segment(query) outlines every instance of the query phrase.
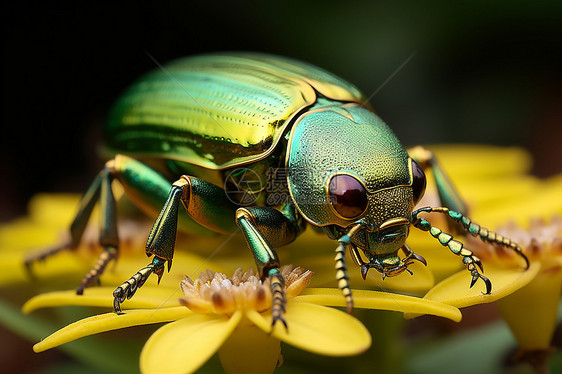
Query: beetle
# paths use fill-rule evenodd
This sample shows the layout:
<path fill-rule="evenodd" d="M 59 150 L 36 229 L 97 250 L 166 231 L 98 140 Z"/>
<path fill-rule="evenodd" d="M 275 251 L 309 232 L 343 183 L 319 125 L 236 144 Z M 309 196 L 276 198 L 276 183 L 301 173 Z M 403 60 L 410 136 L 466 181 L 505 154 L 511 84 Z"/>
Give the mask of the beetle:
<path fill-rule="evenodd" d="M 76 217 L 71 225 L 69 242 L 28 257 L 26 261 L 28 268 L 36 261 L 65 249 L 77 248 L 94 205 L 99 201 L 101 209 L 100 243 L 105 249 L 92 269 L 83 279 L 77 290 L 79 294 L 102 274 L 108 263 L 117 257 L 119 241 L 116 225 L 116 209 L 111 184 L 116 179 L 123 187 L 127 196 L 144 211 L 157 217 L 147 241 L 146 252 L 153 260 L 114 290 L 114 311 L 121 314 L 121 304 L 141 287 L 153 272 L 161 279 L 166 262 L 169 270 L 172 264 L 177 228 L 198 234 L 242 232 L 253 255 L 261 278 L 271 278 L 273 324 L 279 321 L 286 325 L 283 315 L 286 303 L 279 260 L 275 249 L 291 242 L 309 225 L 318 228 L 338 242 L 336 250 L 336 276 L 350 313 L 354 307 L 344 253 L 349 250 L 364 279 L 371 268 L 386 276 L 402 274 L 414 261 L 427 262 L 405 243 L 411 226 L 426 231 L 461 258 L 472 276 L 470 288 L 481 278 L 488 294 L 492 283 L 484 276 L 481 261 L 451 235 L 432 225 L 419 214 L 434 212 L 445 213 L 458 228 L 486 241 L 512 249 L 530 264 L 517 244 L 474 223 L 465 216 L 466 208 L 431 152 L 419 147 L 407 152 L 387 125 L 376 115 L 363 94 L 352 84 L 320 68 L 293 59 L 263 54 L 231 53 L 196 56 L 176 60 L 144 76 L 130 87 L 115 104 L 105 127 L 105 150 L 110 159 L 81 199 Z M 413 209 L 424 193 L 426 185 L 425 170 L 431 169 L 443 207 Z M 181 204 L 187 214 L 179 214 Z"/>

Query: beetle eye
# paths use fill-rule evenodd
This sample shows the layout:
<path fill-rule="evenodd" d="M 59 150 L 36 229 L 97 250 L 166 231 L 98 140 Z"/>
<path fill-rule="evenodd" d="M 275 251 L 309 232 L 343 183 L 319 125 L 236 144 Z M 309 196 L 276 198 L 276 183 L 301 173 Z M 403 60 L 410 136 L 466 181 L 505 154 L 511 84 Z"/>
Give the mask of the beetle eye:
<path fill-rule="evenodd" d="M 328 186 L 329 200 L 336 212 L 345 218 L 350 219 L 358 217 L 366 210 L 368 203 L 367 194 L 364 186 L 355 178 L 349 175 L 342 174 L 332 176 Z"/>
<path fill-rule="evenodd" d="M 424 194 L 426 187 L 426 179 L 425 174 L 422 168 L 412 159 L 412 171 L 413 179 L 412 183 L 413 195 L 414 204 L 416 204 L 420 201 Z"/>

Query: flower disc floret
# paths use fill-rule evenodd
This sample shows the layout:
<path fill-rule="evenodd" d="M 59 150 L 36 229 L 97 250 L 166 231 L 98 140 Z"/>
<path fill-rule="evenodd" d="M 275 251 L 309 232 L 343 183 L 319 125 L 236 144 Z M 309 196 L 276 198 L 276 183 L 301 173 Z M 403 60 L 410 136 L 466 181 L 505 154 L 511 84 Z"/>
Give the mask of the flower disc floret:
<path fill-rule="evenodd" d="M 263 312 L 269 310 L 272 304 L 272 297 L 270 283 L 268 277 L 263 281 L 258 278 L 252 269 L 244 272 L 239 267 L 230 278 L 224 274 L 213 272 L 209 269 L 194 280 L 186 276 L 181 282 L 180 287 L 184 295 L 179 302 L 193 311 L 199 313 L 211 313 L 231 315 L 238 310 L 254 310 L 258 312 Z M 285 291 L 288 297 L 297 296 L 310 282 L 314 273 L 310 271 L 304 271 L 299 267 L 293 269 L 292 266 L 285 266 L 280 270 L 285 280 Z"/>

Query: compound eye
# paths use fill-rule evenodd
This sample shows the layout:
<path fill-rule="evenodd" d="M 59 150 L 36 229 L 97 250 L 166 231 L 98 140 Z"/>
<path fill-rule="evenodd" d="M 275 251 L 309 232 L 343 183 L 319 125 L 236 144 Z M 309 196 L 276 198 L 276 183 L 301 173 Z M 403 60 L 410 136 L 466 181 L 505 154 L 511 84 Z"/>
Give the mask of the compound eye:
<path fill-rule="evenodd" d="M 332 176 L 328 186 L 329 201 L 336 212 L 344 218 L 351 219 L 358 217 L 367 210 L 368 202 L 367 193 L 364 186 L 355 178 L 346 174 L 340 174 Z"/>
<path fill-rule="evenodd" d="M 426 187 L 426 177 L 424 172 L 422 168 L 412 159 L 412 171 L 413 179 L 412 183 L 413 195 L 414 204 L 416 204 L 420 201 L 424 194 Z"/>

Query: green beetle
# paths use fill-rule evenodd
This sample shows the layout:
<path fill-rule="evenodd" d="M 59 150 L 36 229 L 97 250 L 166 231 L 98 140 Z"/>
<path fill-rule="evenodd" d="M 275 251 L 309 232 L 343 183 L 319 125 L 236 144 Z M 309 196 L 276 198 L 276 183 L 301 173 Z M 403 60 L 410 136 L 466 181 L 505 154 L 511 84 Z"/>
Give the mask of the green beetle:
<path fill-rule="evenodd" d="M 105 250 L 77 289 L 78 293 L 99 277 L 108 263 L 117 256 L 119 243 L 111 181 L 116 180 L 123 185 L 127 196 L 143 210 L 158 217 L 149 235 L 146 250 L 152 261 L 114 291 L 114 310 L 121 314 L 121 303 L 130 298 L 153 272 L 162 277 L 165 263 L 172 264 L 177 226 L 184 230 L 203 234 L 211 232 L 226 233 L 241 230 L 254 257 L 261 277 L 271 279 L 273 323 L 284 320 L 285 297 L 276 248 L 292 242 L 309 224 L 319 228 L 338 243 L 336 250 L 336 277 L 351 313 L 353 302 L 345 261 L 345 251 L 349 250 L 363 277 L 372 267 L 386 276 L 394 276 L 408 270 L 413 261 L 426 262 L 405 244 L 411 226 L 427 231 L 462 258 L 472 276 L 471 286 L 480 278 L 486 283 L 486 293 L 491 292 L 491 282 L 477 270 L 483 268 L 478 258 L 458 241 L 417 215 L 423 212 L 444 212 L 462 228 L 484 240 L 511 248 L 528 261 L 518 245 L 475 224 L 464 216 L 464 205 L 430 152 L 417 147 L 409 155 L 389 128 L 372 110 L 365 98 L 353 85 L 317 67 L 291 59 L 268 55 L 239 53 L 197 56 L 178 60 L 146 75 L 130 87 L 115 105 L 105 128 L 107 153 L 112 157 L 82 198 L 77 215 L 70 228 L 71 238 L 68 243 L 29 257 L 27 265 L 67 248 L 76 249 L 95 203 L 100 202 L 102 219 L 100 241 Z M 432 168 L 443 207 L 413 209 L 424 193 L 426 181 L 423 168 Z M 178 214 L 181 201 L 188 215 Z"/>

